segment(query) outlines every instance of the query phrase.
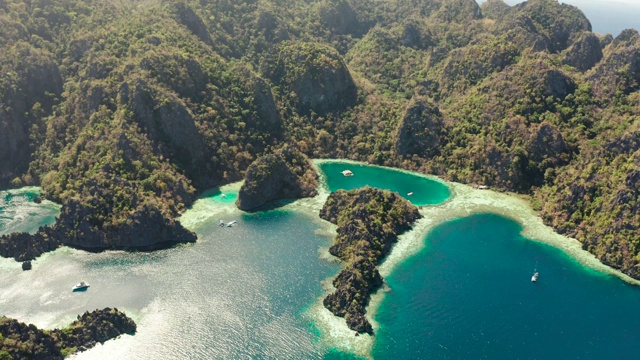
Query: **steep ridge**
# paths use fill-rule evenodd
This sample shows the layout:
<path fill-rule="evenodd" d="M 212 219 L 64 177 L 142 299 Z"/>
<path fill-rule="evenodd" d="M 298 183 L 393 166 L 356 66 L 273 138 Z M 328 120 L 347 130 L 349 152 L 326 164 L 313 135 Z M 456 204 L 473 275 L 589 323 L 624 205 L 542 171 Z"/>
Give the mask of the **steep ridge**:
<path fill-rule="evenodd" d="M 286 144 L 296 145 L 306 156 L 345 158 L 436 174 L 443 178 L 535 195 L 533 202 L 551 226 L 575 236 L 601 259 L 637 277 L 633 264 L 637 255 L 637 194 L 631 190 L 638 167 L 632 140 L 638 115 L 638 31 L 628 30 L 615 37 L 592 34 L 589 20 L 575 7 L 552 0 L 531 0 L 515 6 L 492 0 L 479 6 L 474 0 L 413 0 L 233 1 L 152 0 L 141 3 L 67 0 L 41 1 L 3 0 L 0 7 L 0 187 L 40 184 L 46 197 L 64 204 L 56 230 L 75 247 L 99 249 L 155 246 L 196 239 L 174 220 L 205 188 L 241 179 L 252 161 Z M 611 233 L 592 229 L 605 229 L 613 220 L 601 214 L 620 214 Z M 612 198 L 605 197 L 596 189 L 608 189 Z M 616 174 L 605 181 L 597 173 Z M 585 184 L 571 184 L 571 175 Z"/>

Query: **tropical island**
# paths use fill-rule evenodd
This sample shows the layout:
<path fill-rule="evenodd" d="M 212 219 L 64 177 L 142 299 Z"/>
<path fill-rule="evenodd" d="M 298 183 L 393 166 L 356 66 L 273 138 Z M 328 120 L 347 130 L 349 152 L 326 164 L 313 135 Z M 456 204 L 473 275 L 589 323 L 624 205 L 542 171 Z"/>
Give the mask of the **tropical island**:
<path fill-rule="evenodd" d="M 471 0 L 433 0 L 416 5 L 408 1 L 327 0 L 312 4 L 303 1 L 233 4 L 219 2 L 153 1 L 134 7 L 132 3 L 65 1 L 38 4 L 7 0 L 0 4 L 2 60 L 0 183 L 5 187 L 41 185 L 44 197 L 62 204 L 62 215 L 54 227 L 65 245 L 86 249 L 153 248 L 196 239 L 175 220 L 201 192 L 213 186 L 241 179 L 252 161 L 284 143 L 294 144 L 309 157 L 345 158 L 434 174 L 445 179 L 527 194 L 546 222 L 561 232 L 577 238 L 602 261 L 637 278 L 637 137 L 638 99 L 640 34 L 628 29 L 615 38 L 592 33 L 589 21 L 577 8 L 551 0 L 533 0 L 511 7 L 498 0 L 489 0 L 480 5 Z"/>
<path fill-rule="evenodd" d="M 0 255 L 27 262 L 62 245 L 85 250 L 153 250 L 197 241 L 196 235 L 177 220 L 205 190 L 243 179 L 268 179 L 276 168 L 290 180 L 275 196 L 248 202 L 241 194 L 237 204 L 251 211 L 276 198 L 314 196 L 315 179 L 305 166 L 307 158 L 347 159 L 430 174 L 449 180 L 524 195 L 546 224 L 578 241 L 601 262 L 640 280 L 640 34 L 631 28 L 616 36 L 593 33 L 590 22 L 578 8 L 552 0 L 532 0 L 510 7 L 500 0 L 489 0 L 480 5 L 473 0 L 411 0 L 227 1 L 157 0 L 133 2 L 63 0 L 43 1 L 0 0 L 0 188 L 41 186 L 43 198 L 62 204 L 56 223 L 33 234 L 8 234 L 0 237 Z M 351 318 L 357 331 L 370 331 L 361 313 L 367 298 L 361 294 Z M 332 250 L 353 270 L 362 265 L 336 249 Z M 377 254 L 365 268 L 375 285 Z M 261 195 L 261 189 L 248 180 L 243 194 Z M 328 299 L 331 310 L 344 316 L 348 312 Z M 300 154 L 277 149 L 295 147 Z"/>
<path fill-rule="evenodd" d="M 97 310 L 78 315 L 77 320 L 65 328 L 48 331 L 39 329 L 33 325 L 28 325 L 6 317 L 0 317 L 0 359 L 61 359 L 78 351 L 82 351 L 109 340 L 118 337 L 123 334 L 133 335 L 136 331 L 136 324 L 123 313 L 116 309 L 106 308 L 102 310 Z"/>

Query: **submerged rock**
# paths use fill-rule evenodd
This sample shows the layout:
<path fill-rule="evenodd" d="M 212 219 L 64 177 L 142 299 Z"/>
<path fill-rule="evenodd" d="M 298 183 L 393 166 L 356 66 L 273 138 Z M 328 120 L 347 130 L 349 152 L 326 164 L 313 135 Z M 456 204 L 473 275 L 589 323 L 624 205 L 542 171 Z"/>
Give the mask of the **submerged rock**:
<path fill-rule="evenodd" d="M 31 261 L 26 261 L 22 263 L 22 269 L 23 271 L 27 271 L 32 269 L 32 266 Z"/>

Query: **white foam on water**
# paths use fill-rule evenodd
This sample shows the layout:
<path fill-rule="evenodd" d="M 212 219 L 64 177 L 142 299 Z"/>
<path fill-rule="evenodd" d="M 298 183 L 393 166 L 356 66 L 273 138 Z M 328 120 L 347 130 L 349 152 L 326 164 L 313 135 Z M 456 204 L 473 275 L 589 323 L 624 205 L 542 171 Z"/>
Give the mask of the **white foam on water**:
<path fill-rule="evenodd" d="M 44 200 L 40 203 L 33 202 L 27 197 L 35 194 L 40 195 L 40 188 L 31 186 L 15 189 L 0 191 L 0 234 L 8 234 L 16 232 L 24 232 L 35 233 L 40 226 L 53 224 L 60 211 L 61 205 L 55 203 L 48 200 Z"/>

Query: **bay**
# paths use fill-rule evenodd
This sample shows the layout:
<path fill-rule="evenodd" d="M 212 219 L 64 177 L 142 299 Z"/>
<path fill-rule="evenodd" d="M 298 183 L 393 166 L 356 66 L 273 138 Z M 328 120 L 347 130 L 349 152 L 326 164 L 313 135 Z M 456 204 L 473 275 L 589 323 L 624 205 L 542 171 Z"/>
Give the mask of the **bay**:
<path fill-rule="evenodd" d="M 510 220 L 493 214 L 479 214 L 449 221 L 438 226 L 427 236 L 425 249 L 399 266 L 386 280 L 391 290 L 385 297 L 376 318 L 381 324 L 373 354 L 375 359 L 390 359 L 400 355 L 407 359 L 561 359 L 635 358 L 640 334 L 636 331 L 640 325 L 640 316 L 633 310 L 640 301 L 640 289 L 611 276 L 586 268 L 556 248 L 520 236 L 521 226 Z M 541 274 L 534 284 L 530 278 L 535 270 Z"/>

